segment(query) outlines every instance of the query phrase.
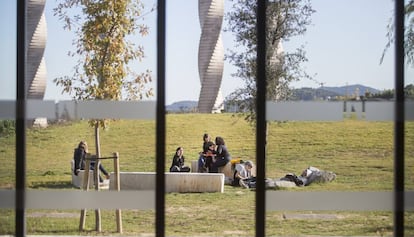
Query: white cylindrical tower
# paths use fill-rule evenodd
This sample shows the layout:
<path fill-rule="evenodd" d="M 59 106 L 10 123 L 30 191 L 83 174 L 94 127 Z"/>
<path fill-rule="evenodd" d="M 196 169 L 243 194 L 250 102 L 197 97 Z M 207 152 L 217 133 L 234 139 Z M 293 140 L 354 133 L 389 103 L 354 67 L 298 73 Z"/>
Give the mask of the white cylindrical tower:
<path fill-rule="evenodd" d="M 199 0 L 199 17 L 201 28 L 201 32 L 198 55 L 198 64 L 201 87 L 198 104 L 198 108 L 199 112 L 204 113 L 220 112 L 223 107 L 223 99 L 220 92 L 224 63 L 224 50 L 221 35 L 221 31 L 224 12 L 224 0 Z"/>
<path fill-rule="evenodd" d="M 28 99 L 43 99 L 45 93 L 47 77 L 46 74 L 46 67 L 44 57 L 44 52 L 46 43 L 47 33 L 46 20 L 44 12 L 45 4 L 46 0 L 29 0 L 27 7 L 27 22 L 26 47 L 27 51 L 26 74 L 26 91 Z"/>

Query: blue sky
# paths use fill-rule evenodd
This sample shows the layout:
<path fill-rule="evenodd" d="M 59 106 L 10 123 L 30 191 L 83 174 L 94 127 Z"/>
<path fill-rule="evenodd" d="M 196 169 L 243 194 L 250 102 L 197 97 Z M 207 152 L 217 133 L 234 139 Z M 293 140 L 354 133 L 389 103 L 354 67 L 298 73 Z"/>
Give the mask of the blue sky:
<path fill-rule="evenodd" d="M 318 81 L 326 86 L 340 86 L 356 84 L 362 84 L 382 90 L 393 88 L 394 84 L 393 47 L 388 51 L 384 63 L 380 65 L 379 61 L 386 42 L 386 26 L 392 14 L 393 0 L 313 0 L 312 4 L 316 12 L 312 18 L 312 25 L 308 27 L 308 31 L 305 36 L 298 37 L 284 43 L 284 49 L 288 51 L 302 44 L 305 45 L 309 62 L 303 65 L 308 73 L 314 76 L 315 81 L 305 80 L 293 83 L 293 87 L 319 87 Z M 167 92 L 166 96 L 167 104 L 182 100 L 197 100 L 200 88 L 197 59 L 199 38 L 201 33 L 198 16 L 198 0 L 172 0 L 167 2 L 167 44 L 166 61 L 167 65 L 166 78 Z M 67 56 L 67 52 L 73 48 L 72 44 L 73 34 L 62 29 L 62 24 L 53 14 L 52 9 L 57 4 L 57 0 L 47 0 L 45 12 L 47 22 L 48 36 L 45 56 L 48 75 L 48 81 L 45 99 L 50 100 L 62 100 L 71 98 L 66 95 L 61 95 L 60 90 L 52 82 L 54 78 L 66 75 L 71 75 L 76 59 Z M 15 1 L 9 0 L 1 0 L 0 5 L 2 41 L 0 48 L 3 53 L 0 57 L 0 99 L 15 99 L 15 17 Z M 144 45 L 146 56 L 143 62 L 134 64 L 134 71 L 139 72 L 150 69 L 156 79 L 156 12 L 144 16 L 145 23 L 150 27 L 150 34 L 144 38 L 137 37 L 138 43 Z M 232 92 L 235 88 L 243 85 L 240 79 L 230 77 L 236 68 L 225 62 L 222 90 L 224 97 Z M 224 49 L 233 48 L 233 39 L 231 33 L 223 33 Z M 144 0 L 148 9 L 154 6 L 155 0 Z M 406 83 L 414 83 L 410 69 L 406 78 Z M 230 0 L 225 0 L 226 12 L 230 9 L 232 4 Z"/>

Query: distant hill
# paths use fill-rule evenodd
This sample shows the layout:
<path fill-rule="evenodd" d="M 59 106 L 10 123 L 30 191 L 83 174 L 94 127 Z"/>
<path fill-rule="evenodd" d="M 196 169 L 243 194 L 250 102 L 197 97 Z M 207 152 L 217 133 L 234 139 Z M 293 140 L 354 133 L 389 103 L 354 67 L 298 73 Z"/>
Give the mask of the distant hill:
<path fill-rule="evenodd" d="M 189 112 L 193 111 L 197 108 L 198 104 L 198 101 L 179 101 L 166 106 L 166 111 L 169 112 Z"/>
<path fill-rule="evenodd" d="M 314 89 L 316 88 L 300 88 L 298 89 L 294 89 L 293 92 L 291 99 L 296 100 L 303 100 L 307 101 L 309 100 L 313 100 L 316 98 L 329 98 L 327 97 L 336 98 L 334 97 L 339 96 L 341 95 L 335 92 L 329 91 L 320 88 Z"/>
<path fill-rule="evenodd" d="M 337 87 L 325 87 L 327 86 L 316 88 L 304 88 L 294 89 L 292 99 L 301 100 L 312 100 L 316 98 L 321 98 L 325 99 L 329 97 L 334 98 L 338 96 L 349 96 L 358 94 L 359 96 L 363 96 L 367 92 L 374 94 L 381 92 L 380 90 L 370 87 L 359 84 L 351 85 Z"/>
<path fill-rule="evenodd" d="M 355 95 L 357 91 L 359 92 L 359 96 L 365 95 L 366 92 L 369 92 L 373 94 L 379 93 L 381 91 L 374 88 L 366 86 L 360 84 L 356 84 L 354 85 L 350 85 L 339 87 L 320 87 L 317 89 L 322 89 L 328 91 L 330 91 L 343 96 L 346 95 L 351 95 L 351 94 Z"/>
<path fill-rule="evenodd" d="M 329 97 L 334 98 L 338 96 L 342 96 L 349 95 L 347 96 L 355 95 L 358 90 L 359 96 L 365 95 L 365 92 L 369 92 L 373 94 L 380 93 L 381 91 L 377 89 L 359 84 L 351 85 L 337 87 L 325 87 L 327 86 L 316 88 L 302 88 L 294 89 L 292 99 L 295 100 L 313 100 L 316 98 L 321 98 L 325 99 Z M 185 100 L 187 101 L 178 101 L 166 106 L 166 112 L 173 112 L 177 113 L 182 112 L 191 112 L 196 111 L 198 105 L 198 101 Z"/>

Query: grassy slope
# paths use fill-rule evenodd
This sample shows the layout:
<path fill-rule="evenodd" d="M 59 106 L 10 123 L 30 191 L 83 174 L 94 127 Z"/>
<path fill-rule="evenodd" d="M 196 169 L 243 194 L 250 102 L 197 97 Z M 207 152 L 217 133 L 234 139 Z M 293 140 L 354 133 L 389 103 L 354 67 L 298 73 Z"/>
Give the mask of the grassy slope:
<path fill-rule="evenodd" d="M 328 184 L 317 184 L 304 188 L 296 188 L 291 191 L 299 190 L 316 191 L 320 190 L 353 191 L 393 190 L 393 124 L 389 122 L 371 122 L 351 120 L 338 122 L 285 122 L 269 124 L 266 166 L 266 176 L 270 178 L 278 178 L 289 172 L 298 173 L 309 165 L 336 172 L 338 179 Z M 250 236 L 254 235 L 254 192 L 226 186 L 224 194 L 166 194 L 166 226 L 167 235 L 186 235 L 190 236 L 195 234 Z M 81 139 L 87 140 L 90 145 L 90 150 L 94 151 L 93 129 L 88 126 L 87 121 L 52 127 L 45 129 L 34 129 L 27 132 L 27 179 L 29 188 L 41 189 L 71 188 L 69 164 L 73 154 L 73 149 Z M 207 132 L 214 136 L 223 136 L 232 156 L 255 161 L 255 132 L 242 118 L 224 114 L 201 115 L 197 114 L 173 114 L 167 116 L 166 169 L 170 166 L 171 159 L 177 146 L 184 146 L 187 162 L 197 159 L 202 143 L 202 135 Z M 335 213 L 342 218 L 338 220 L 284 220 L 281 212 L 268 212 L 267 224 L 267 235 L 377 235 L 383 233 L 389 233 L 392 229 L 392 214 L 387 212 L 359 212 Z M 112 122 L 109 130 L 101 132 L 102 155 L 107 155 L 116 150 L 120 153 L 121 171 L 155 171 L 155 121 L 123 121 Z M 60 233 L 65 234 L 77 234 L 78 218 L 40 218 L 28 217 L 28 234 Z M 123 221 L 125 234 L 154 233 L 154 211 L 123 210 Z M 14 182 L 14 137 L 9 138 L 0 138 L 0 187 L 6 188 L 12 187 Z M 406 189 L 414 190 L 414 123 L 406 123 Z M 0 234 L 13 233 L 13 213 L 2 209 L 5 213 L 0 218 Z M 106 234 L 111 234 L 115 230 L 114 212 L 103 211 L 103 228 Z M 94 218 L 91 211 L 87 226 L 93 227 Z M 410 235 L 414 235 L 414 226 L 407 224 L 407 230 Z M 111 171 L 111 161 L 103 160 L 105 167 Z M 407 223 L 414 223 L 413 214 L 407 216 Z M 73 209 L 74 214 L 80 213 Z"/>

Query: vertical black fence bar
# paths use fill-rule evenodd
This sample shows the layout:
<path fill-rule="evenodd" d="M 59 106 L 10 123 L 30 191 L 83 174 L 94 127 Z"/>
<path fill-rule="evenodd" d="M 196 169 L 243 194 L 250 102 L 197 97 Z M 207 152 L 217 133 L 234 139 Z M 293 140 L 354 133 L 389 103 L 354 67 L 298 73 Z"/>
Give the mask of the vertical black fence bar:
<path fill-rule="evenodd" d="M 26 230 L 25 207 L 25 201 L 26 195 L 25 191 L 26 169 L 26 136 L 25 132 L 26 128 L 26 106 L 25 83 L 26 59 L 26 49 L 25 45 L 26 33 L 26 0 L 17 0 L 17 39 L 16 51 L 17 55 L 16 66 L 17 83 L 16 104 L 16 146 L 15 144 L 16 152 L 16 176 L 15 211 L 16 209 L 15 218 L 15 236 L 19 237 L 21 236 L 25 236 Z"/>
<path fill-rule="evenodd" d="M 405 13 L 404 6 L 404 0 L 395 0 L 395 76 L 395 107 L 394 116 L 395 114 L 394 123 L 394 176 L 394 235 L 399 237 L 404 236 L 404 139 L 404 124 L 405 120 L 404 101 L 404 67 L 405 63 L 404 56 L 404 17 Z"/>
<path fill-rule="evenodd" d="M 157 15 L 157 85 L 156 132 L 156 155 L 157 159 L 156 166 L 156 237 L 165 237 L 165 164 L 165 139 L 166 135 L 165 114 L 165 51 L 166 45 L 165 41 L 166 31 L 166 0 L 158 0 Z"/>
<path fill-rule="evenodd" d="M 257 169 L 256 198 L 256 236 L 259 237 L 265 236 L 265 168 L 266 146 L 266 79 L 266 33 L 265 35 L 266 27 L 266 0 L 257 0 L 257 30 L 257 59 L 256 63 L 257 65 L 257 80 L 256 84 L 257 88 L 256 114 L 256 155 Z"/>

